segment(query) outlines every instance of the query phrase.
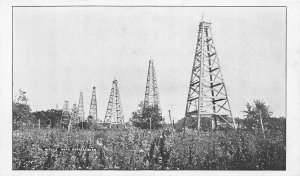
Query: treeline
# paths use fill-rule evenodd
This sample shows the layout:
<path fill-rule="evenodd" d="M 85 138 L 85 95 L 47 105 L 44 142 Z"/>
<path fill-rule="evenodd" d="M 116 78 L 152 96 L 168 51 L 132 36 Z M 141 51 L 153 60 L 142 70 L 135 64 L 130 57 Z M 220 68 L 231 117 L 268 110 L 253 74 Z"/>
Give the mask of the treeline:
<path fill-rule="evenodd" d="M 238 130 L 251 131 L 258 133 L 262 133 L 263 128 L 265 133 L 272 131 L 280 131 L 285 134 L 286 128 L 286 118 L 284 117 L 277 118 L 273 117 L 269 107 L 263 101 L 255 100 L 253 104 L 246 103 L 246 110 L 243 111 L 245 115 L 243 119 L 239 118 L 235 118 L 236 126 Z M 30 106 L 26 104 L 22 104 L 13 102 L 12 110 L 13 112 L 13 129 L 17 129 L 21 127 L 60 128 L 67 127 L 66 125 L 63 127 L 61 123 L 62 110 L 58 110 L 52 109 L 44 111 L 40 111 L 32 112 Z M 159 129 L 164 128 L 168 126 L 165 122 L 160 113 L 158 107 L 148 107 L 144 108 L 142 102 L 141 102 L 137 111 L 133 112 L 130 121 L 131 125 L 143 129 Z M 182 131 L 184 128 L 197 129 L 197 118 L 191 118 L 187 119 L 183 118 L 177 122 L 174 126 L 177 131 Z M 101 129 L 104 124 L 94 124 L 89 121 L 76 124 L 77 127 L 83 129 Z M 201 130 L 206 131 L 211 131 L 211 118 L 203 117 L 201 120 Z M 225 123 L 221 121 L 220 125 L 218 125 L 218 130 L 227 130 L 231 128 Z M 232 119 L 228 118 L 227 120 L 232 122 Z M 129 123 L 125 123 L 128 127 Z"/>
<path fill-rule="evenodd" d="M 286 130 L 286 117 L 272 117 L 273 113 L 268 105 L 264 101 L 260 100 L 254 100 L 253 104 L 247 103 L 246 106 L 246 110 L 243 111 L 245 117 L 241 118 L 235 118 L 236 129 L 239 130 L 253 132 L 256 134 L 261 133 L 279 132 L 285 136 Z M 175 124 L 175 129 L 180 131 L 186 127 L 192 129 L 197 129 L 197 124 L 198 118 L 190 118 L 186 119 L 184 118 L 180 120 Z M 212 131 L 211 124 L 211 118 L 206 117 L 202 117 L 200 122 L 200 126 L 201 130 L 206 131 Z M 227 124 L 219 118 L 220 125 L 218 126 L 218 130 L 226 130 L 233 128 L 225 124 Z M 225 119 L 233 124 L 233 120 L 230 118 Z"/>
<path fill-rule="evenodd" d="M 13 102 L 13 106 L 12 110 L 13 114 L 13 129 L 15 130 L 23 127 L 24 128 L 67 128 L 67 125 L 62 124 L 61 121 L 62 114 L 62 110 L 48 109 L 50 110 L 32 112 L 30 106 L 26 104 L 17 103 Z M 94 126 L 90 123 L 86 122 L 81 122 L 76 124 L 75 128 L 86 129 L 90 129 Z"/>
<path fill-rule="evenodd" d="M 276 118 L 278 117 L 265 117 L 263 123 L 265 132 L 271 131 L 273 130 L 286 131 L 286 118 L 282 117 Z M 249 120 L 245 118 L 243 119 L 239 118 L 235 118 L 235 120 L 236 126 L 238 130 L 253 131 L 259 132 L 261 129 L 260 122 L 257 122 L 257 124 L 249 124 Z M 178 120 L 178 121 L 175 125 L 175 129 L 179 131 L 181 130 L 185 127 L 193 129 L 197 129 L 197 118 L 189 118 L 191 119 L 185 121 L 184 117 L 183 119 Z M 204 117 L 202 118 L 201 119 L 201 123 L 200 127 L 205 131 L 211 131 L 211 118 Z M 220 129 L 218 130 L 227 130 L 232 128 L 228 126 L 226 126 L 228 127 L 222 126 L 218 128 Z"/>

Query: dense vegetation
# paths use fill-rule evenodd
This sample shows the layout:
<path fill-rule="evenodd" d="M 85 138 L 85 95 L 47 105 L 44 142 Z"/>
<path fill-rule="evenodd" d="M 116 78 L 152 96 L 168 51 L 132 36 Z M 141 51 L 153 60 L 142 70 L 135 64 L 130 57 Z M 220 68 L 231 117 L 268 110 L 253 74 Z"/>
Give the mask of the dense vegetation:
<path fill-rule="evenodd" d="M 286 119 L 271 117 L 271 110 L 261 101 L 255 101 L 253 105 L 247 104 L 245 112 L 245 118 L 239 122 L 239 127 L 235 130 L 228 128 L 224 128 L 217 131 L 197 131 L 192 128 L 181 129 L 182 120 L 176 124 L 176 130 L 172 130 L 170 126 L 160 123 L 164 120 L 158 116 L 157 107 L 152 107 L 142 113 L 141 108 L 133 115 L 132 122 L 138 122 L 134 124 L 126 124 L 127 128 L 107 129 L 100 126 L 85 123 L 83 129 L 75 128 L 70 131 L 60 128 L 60 121 L 61 111 L 54 110 L 42 111 L 32 113 L 28 105 L 13 103 L 13 170 L 35 170 L 52 169 L 56 170 L 89 169 L 99 170 L 103 169 L 140 170 L 148 169 L 181 170 L 262 170 L 285 170 L 286 164 L 286 131 L 285 127 Z M 147 121 L 143 120 L 149 118 L 156 119 L 151 130 Z M 147 111 L 155 113 L 147 115 Z"/>
<path fill-rule="evenodd" d="M 132 113 L 132 117 L 130 120 L 131 123 L 136 127 L 143 129 L 157 129 L 162 128 L 163 119 L 159 111 L 159 107 L 157 105 L 151 106 L 144 106 L 143 102 L 140 102 L 138 107 L 137 111 L 136 111 Z"/>
<path fill-rule="evenodd" d="M 188 130 L 184 133 L 174 132 L 167 130 L 163 131 L 159 130 L 142 130 L 135 128 L 128 128 L 130 129 L 100 131 L 80 130 L 69 133 L 67 131 L 48 129 L 29 129 L 15 130 L 13 133 L 13 169 L 57 169 L 61 170 L 68 169 L 129 169 L 133 170 L 138 169 L 196 169 L 207 170 L 216 169 L 220 170 L 251 169 L 284 170 L 286 153 L 285 144 L 285 134 L 278 131 L 266 134 L 266 138 L 246 131 L 198 132 L 192 130 Z M 95 148 L 97 151 L 74 151 L 75 148 Z M 73 151 L 63 151 L 64 148 L 73 148 Z M 46 151 L 47 147 L 55 150 Z"/>

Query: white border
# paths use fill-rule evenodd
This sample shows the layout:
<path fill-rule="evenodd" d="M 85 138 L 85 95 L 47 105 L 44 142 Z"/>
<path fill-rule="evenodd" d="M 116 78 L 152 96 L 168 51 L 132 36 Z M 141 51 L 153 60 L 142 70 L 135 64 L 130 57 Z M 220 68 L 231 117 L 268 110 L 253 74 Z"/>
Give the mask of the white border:
<path fill-rule="evenodd" d="M 0 156 L 1 160 L 0 167 L 0 176 L 13 175 L 70 175 L 74 176 L 79 175 L 129 175 L 151 175 L 155 174 L 160 175 L 194 175 L 198 174 L 207 175 L 261 175 L 300 175 L 299 162 L 300 164 L 300 138 L 298 134 L 300 130 L 299 116 L 300 104 L 299 79 L 300 71 L 299 67 L 300 51 L 300 1 L 252 1 L 248 0 L 244 1 L 214 1 L 208 0 L 200 1 L 181 1 L 176 0 L 161 1 L 155 0 L 137 1 L 131 0 L 97 1 L 91 0 L 87 1 L 79 0 L 70 0 L 54 1 L 46 0 L 42 1 L 36 0 L 30 0 L 6 1 L 0 0 L 0 86 L 0 116 L 1 120 L 0 127 L 0 137 L 1 141 L 0 150 Z M 12 91 L 12 59 L 12 6 L 24 6 L 30 6 L 39 5 L 43 6 L 64 5 L 158 5 L 156 6 L 164 5 L 181 6 L 179 5 L 192 6 L 287 6 L 287 85 L 287 171 L 12 171 L 11 117 Z"/>

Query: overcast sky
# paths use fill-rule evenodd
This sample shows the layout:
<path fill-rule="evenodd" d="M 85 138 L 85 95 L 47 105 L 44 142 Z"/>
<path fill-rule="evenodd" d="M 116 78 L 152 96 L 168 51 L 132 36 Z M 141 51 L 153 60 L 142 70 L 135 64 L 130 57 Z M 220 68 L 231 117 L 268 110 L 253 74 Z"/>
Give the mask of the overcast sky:
<path fill-rule="evenodd" d="M 281 7 L 209 7 L 203 8 L 197 7 L 71 7 L 15 7 L 13 17 L 13 84 L 14 95 L 19 89 L 26 90 L 30 105 L 33 111 L 54 108 L 57 103 L 61 109 L 65 100 L 78 104 L 80 92 L 83 90 L 85 115 L 88 115 L 89 106 L 93 86 L 96 86 L 98 107 L 98 118 L 104 119 L 113 79 L 117 79 L 126 122 L 131 117 L 131 113 L 137 109 L 138 102 L 144 100 L 148 62 L 150 58 L 154 59 L 163 116 L 167 117 L 169 108 L 176 121 L 184 116 L 188 90 L 195 50 L 198 25 L 204 13 L 204 20 L 212 23 L 212 31 L 226 86 L 233 115 L 242 117 L 245 104 L 256 99 L 264 100 L 271 108 L 275 116 L 284 116 L 285 110 L 285 8 Z"/>

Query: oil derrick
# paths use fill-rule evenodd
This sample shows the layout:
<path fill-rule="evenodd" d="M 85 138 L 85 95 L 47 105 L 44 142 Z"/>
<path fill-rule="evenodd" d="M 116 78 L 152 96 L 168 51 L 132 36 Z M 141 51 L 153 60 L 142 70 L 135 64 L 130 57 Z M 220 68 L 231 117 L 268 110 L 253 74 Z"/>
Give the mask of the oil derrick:
<path fill-rule="evenodd" d="M 228 99 L 227 93 L 220 65 L 219 60 L 213 39 L 211 31 L 211 23 L 206 22 L 202 21 L 199 25 L 198 35 L 196 49 L 194 59 L 187 100 L 185 115 L 185 125 L 188 126 L 187 121 L 192 118 L 197 118 L 197 129 L 204 128 L 204 124 L 202 124 L 202 118 L 206 118 L 211 119 L 211 125 L 212 129 L 216 129 L 217 125 L 225 122 L 232 127 L 235 128 L 235 122 L 232 116 L 230 105 Z M 228 122 L 232 120 L 232 122 Z"/>
<path fill-rule="evenodd" d="M 147 78 L 146 88 L 144 102 L 144 108 L 150 106 L 158 105 L 159 111 L 160 117 L 162 113 L 161 110 L 159 98 L 159 93 L 158 88 L 155 71 L 154 65 L 154 61 L 151 59 L 150 61 L 149 59 L 149 64 Z"/>
<path fill-rule="evenodd" d="M 78 117 L 80 121 L 80 122 L 84 122 L 84 114 L 83 99 L 83 92 L 80 92 L 80 95 L 78 107 Z"/>
<path fill-rule="evenodd" d="M 27 91 L 21 91 L 23 90 L 19 89 L 19 94 L 17 99 L 17 103 L 23 104 L 27 104 L 28 98 L 25 96 L 26 92 Z"/>
<path fill-rule="evenodd" d="M 112 125 L 113 124 L 124 124 L 124 117 L 121 103 L 117 80 L 115 79 L 112 84 L 112 87 L 110 95 L 108 104 L 107 109 L 104 120 L 104 123 L 110 124 L 110 128 Z"/>
<path fill-rule="evenodd" d="M 79 123 L 78 113 L 78 109 L 76 105 L 77 104 L 73 104 L 73 106 L 71 110 L 69 123 L 68 127 L 68 131 L 69 131 L 75 127 L 76 127 L 76 124 Z"/>
<path fill-rule="evenodd" d="M 62 128 L 67 128 L 69 123 L 70 117 L 69 106 L 68 108 L 69 104 L 68 106 L 68 101 L 64 101 L 63 109 L 62 109 L 61 124 Z"/>
<path fill-rule="evenodd" d="M 94 123 L 95 122 L 99 121 L 98 120 L 97 113 L 97 108 L 96 93 L 96 87 L 93 87 L 92 96 L 90 106 L 89 115 L 88 120 L 89 120 Z"/>

